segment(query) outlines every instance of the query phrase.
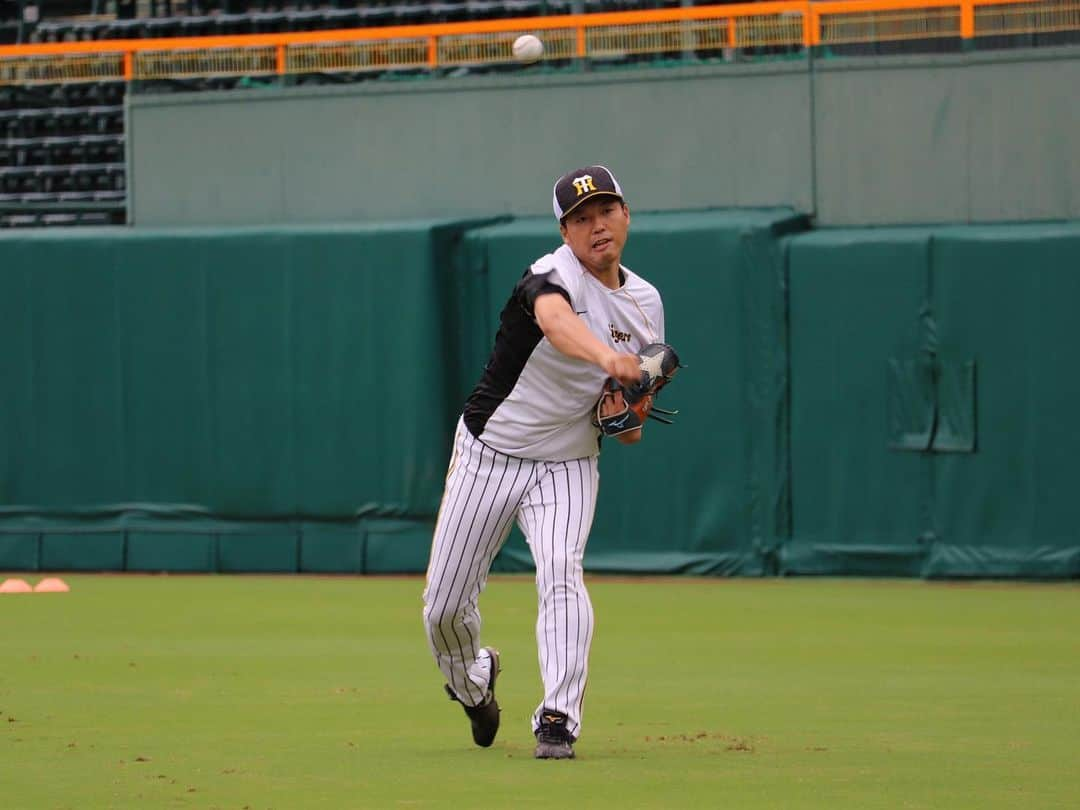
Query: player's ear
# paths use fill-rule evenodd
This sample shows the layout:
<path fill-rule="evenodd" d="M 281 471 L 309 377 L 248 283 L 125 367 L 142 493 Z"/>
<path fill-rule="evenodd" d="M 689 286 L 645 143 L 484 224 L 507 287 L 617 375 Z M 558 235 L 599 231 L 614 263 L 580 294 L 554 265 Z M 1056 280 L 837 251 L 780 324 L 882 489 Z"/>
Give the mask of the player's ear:
<path fill-rule="evenodd" d="M 567 227 L 564 220 L 561 220 L 559 226 L 562 237 L 565 244 L 569 244 Z"/>

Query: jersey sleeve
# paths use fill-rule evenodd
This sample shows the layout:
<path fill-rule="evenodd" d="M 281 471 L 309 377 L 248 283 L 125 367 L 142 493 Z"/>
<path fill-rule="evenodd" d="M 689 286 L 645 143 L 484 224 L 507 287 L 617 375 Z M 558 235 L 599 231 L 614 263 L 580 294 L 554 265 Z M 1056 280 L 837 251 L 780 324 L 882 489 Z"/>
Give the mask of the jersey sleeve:
<path fill-rule="evenodd" d="M 542 295 L 552 293 L 561 295 L 573 309 L 579 293 L 575 284 L 574 274 L 565 266 L 565 258 L 556 253 L 543 257 L 527 269 L 515 288 L 515 296 L 530 317 L 534 317 L 534 307 L 536 299 Z"/>

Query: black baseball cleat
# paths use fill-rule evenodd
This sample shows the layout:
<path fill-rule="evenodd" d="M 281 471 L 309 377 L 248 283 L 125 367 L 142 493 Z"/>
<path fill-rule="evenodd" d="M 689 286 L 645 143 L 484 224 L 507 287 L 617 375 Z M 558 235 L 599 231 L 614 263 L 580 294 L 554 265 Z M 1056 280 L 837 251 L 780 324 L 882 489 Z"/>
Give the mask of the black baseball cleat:
<path fill-rule="evenodd" d="M 465 713 L 470 719 L 473 739 L 476 745 L 483 747 L 488 747 L 492 745 L 498 732 L 500 721 L 500 709 L 495 698 L 495 687 L 497 677 L 500 671 L 499 652 L 492 647 L 484 647 L 491 659 L 491 670 L 486 697 L 479 706 L 468 706 L 462 703 Z M 451 700 L 461 703 L 460 699 L 454 692 L 448 684 L 444 687 Z"/>
<path fill-rule="evenodd" d="M 535 733 L 537 741 L 534 757 L 538 759 L 571 759 L 575 756 L 572 746 L 574 739 L 567 730 L 567 716 L 560 712 L 544 709 L 541 711 L 540 726 Z"/>

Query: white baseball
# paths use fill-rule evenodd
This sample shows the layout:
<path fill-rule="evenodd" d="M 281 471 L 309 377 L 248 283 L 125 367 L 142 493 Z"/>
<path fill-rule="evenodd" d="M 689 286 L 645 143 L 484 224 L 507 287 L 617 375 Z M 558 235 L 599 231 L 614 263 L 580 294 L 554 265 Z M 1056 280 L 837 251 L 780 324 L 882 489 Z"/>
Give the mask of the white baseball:
<path fill-rule="evenodd" d="M 544 46 L 541 40 L 537 37 L 531 34 L 524 34 L 515 39 L 512 46 L 512 52 L 515 58 L 522 62 L 527 63 L 535 62 L 540 59 L 544 52 Z"/>

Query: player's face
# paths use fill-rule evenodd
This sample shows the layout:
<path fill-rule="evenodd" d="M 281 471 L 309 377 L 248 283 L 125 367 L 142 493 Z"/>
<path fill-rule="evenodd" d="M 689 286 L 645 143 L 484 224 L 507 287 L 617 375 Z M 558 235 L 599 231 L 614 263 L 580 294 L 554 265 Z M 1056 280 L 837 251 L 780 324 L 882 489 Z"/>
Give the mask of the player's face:
<path fill-rule="evenodd" d="M 584 203 L 570 213 L 561 227 L 562 238 L 586 268 L 595 272 L 603 272 L 617 269 L 627 237 L 630 220 L 628 207 L 616 197 L 602 196 Z"/>

